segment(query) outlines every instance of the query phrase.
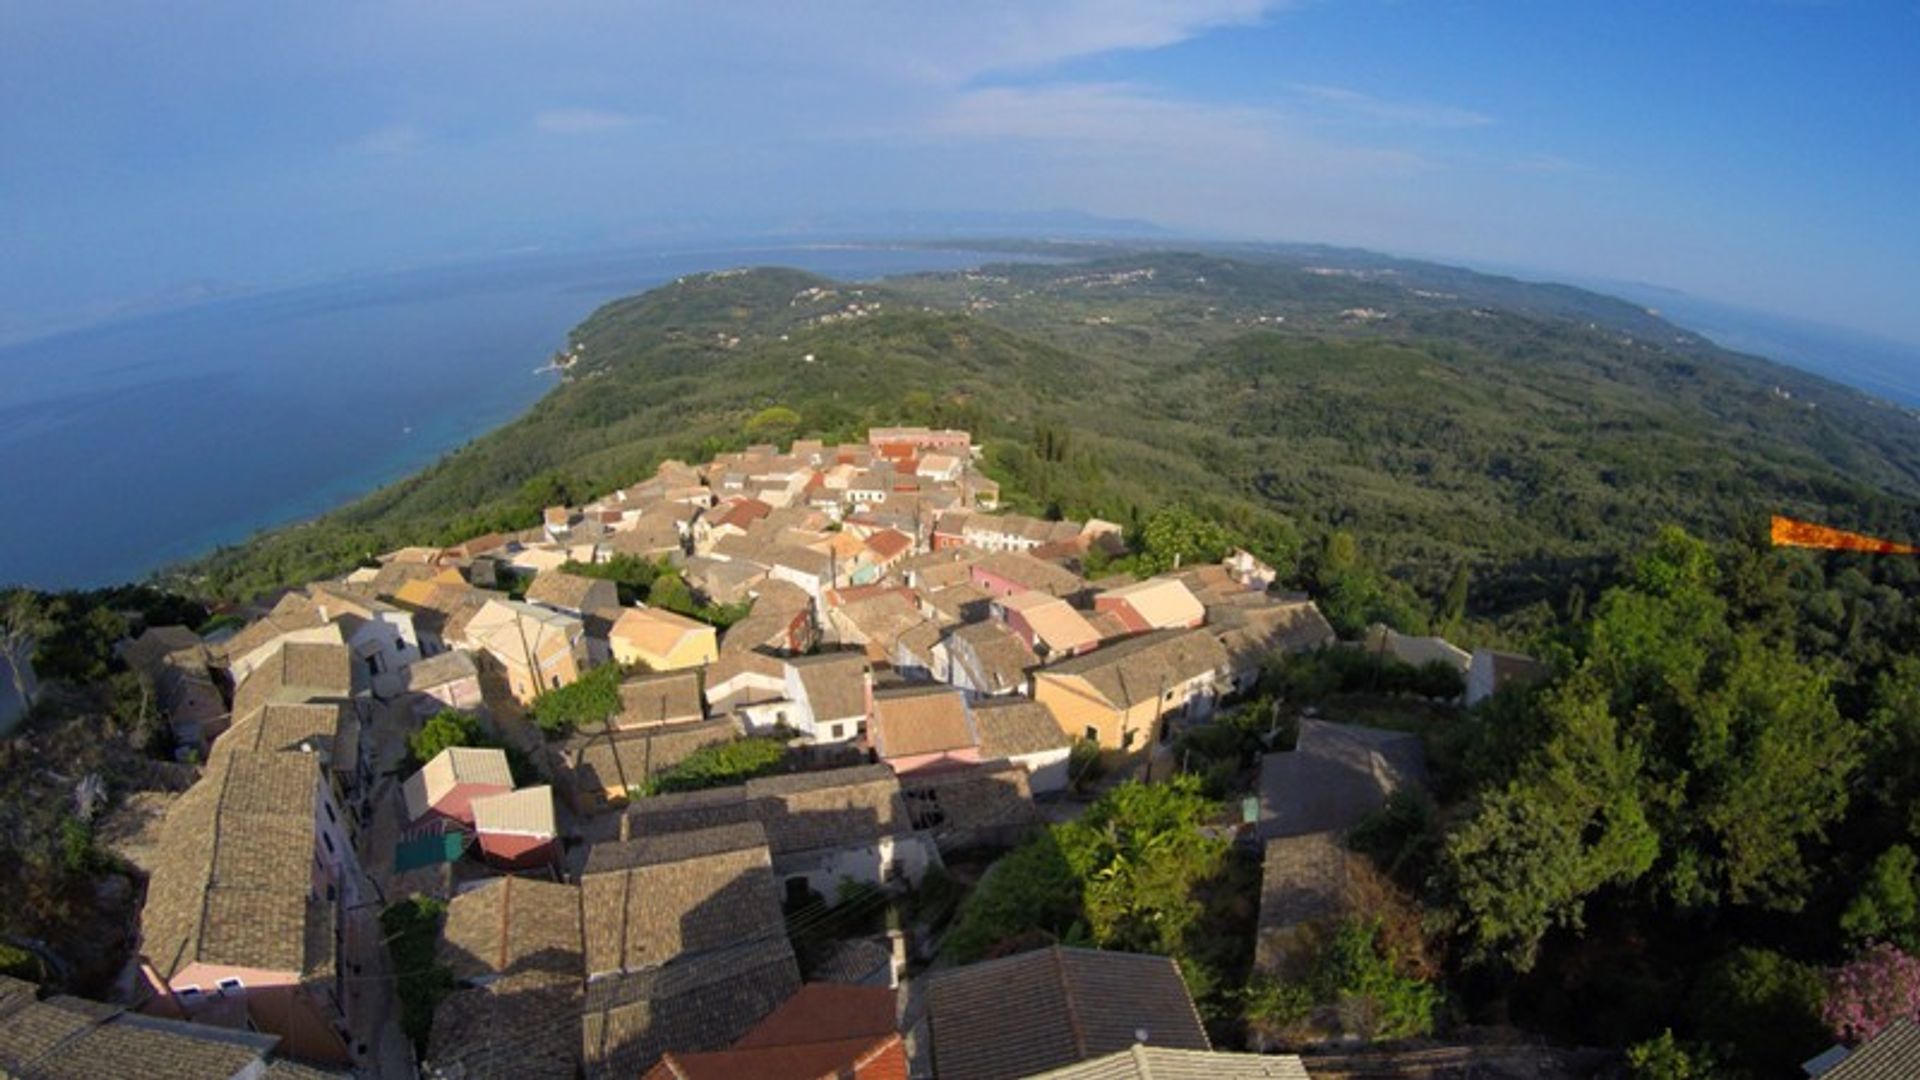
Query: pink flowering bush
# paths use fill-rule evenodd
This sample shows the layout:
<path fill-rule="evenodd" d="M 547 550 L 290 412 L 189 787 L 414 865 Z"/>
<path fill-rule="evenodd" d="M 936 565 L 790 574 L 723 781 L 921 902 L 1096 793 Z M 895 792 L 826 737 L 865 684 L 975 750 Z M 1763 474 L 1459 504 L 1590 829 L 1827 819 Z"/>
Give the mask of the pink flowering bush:
<path fill-rule="evenodd" d="M 1856 1045 L 1871 1038 L 1892 1022 L 1903 1017 L 1920 1021 L 1920 959 L 1884 942 L 1870 945 L 1834 972 L 1822 1015 L 1831 1032 L 1844 1043 Z"/>

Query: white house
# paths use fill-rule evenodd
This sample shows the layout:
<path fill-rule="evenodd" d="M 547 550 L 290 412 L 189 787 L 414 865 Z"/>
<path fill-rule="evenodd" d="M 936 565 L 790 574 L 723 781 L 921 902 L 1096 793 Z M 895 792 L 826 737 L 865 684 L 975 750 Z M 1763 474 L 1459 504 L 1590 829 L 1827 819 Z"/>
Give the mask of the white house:
<path fill-rule="evenodd" d="M 795 704 L 787 724 L 816 743 L 841 743 L 853 741 L 863 735 L 872 707 L 872 677 L 864 654 L 860 652 L 831 652 L 811 656 L 795 657 L 785 661 L 785 697 Z"/>

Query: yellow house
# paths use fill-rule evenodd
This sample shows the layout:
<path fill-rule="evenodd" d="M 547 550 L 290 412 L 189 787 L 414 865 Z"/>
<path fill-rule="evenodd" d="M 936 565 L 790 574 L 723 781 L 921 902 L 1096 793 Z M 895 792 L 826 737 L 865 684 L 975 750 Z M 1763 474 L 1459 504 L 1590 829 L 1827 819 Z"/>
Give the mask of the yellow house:
<path fill-rule="evenodd" d="M 1203 629 L 1159 631 L 1133 637 L 1033 672 L 1033 697 L 1048 709 L 1063 732 L 1071 737 L 1095 739 L 1103 749 L 1137 750 L 1167 736 L 1166 720 L 1177 715 L 1205 716 L 1211 712 L 1218 696 L 1230 686 L 1230 659 L 1214 635 Z"/>
<path fill-rule="evenodd" d="M 700 667 L 715 661 L 718 655 L 716 630 L 711 626 L 660 608 L 627 608 L 609 631 L 609 640 L 614 658 L 623 665 L 643 664 L 651 670 L 661 672 Z"/>
<path fill-rule="evenodd" d="M 523 704 L 531 705 L 542 693 L 571 684 L 590 667 L 584 625 L 577 617 L 526 603 L 499 599 L 488 600 L 465 626 L 463 644 L 486 653 L 504 670 L 513 696 Z"/>

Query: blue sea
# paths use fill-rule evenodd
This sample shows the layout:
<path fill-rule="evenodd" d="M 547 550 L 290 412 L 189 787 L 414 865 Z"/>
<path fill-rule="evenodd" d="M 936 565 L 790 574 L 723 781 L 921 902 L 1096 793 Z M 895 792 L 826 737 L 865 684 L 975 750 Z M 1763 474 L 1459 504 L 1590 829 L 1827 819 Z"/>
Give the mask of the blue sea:
<path fill-rule="evenodd" d="M 697 271 L 756 265 L 792 265 L 844 280 L 967 267 L 990 259 L 978 253 L 885 247 L 763 245 L 707 250 L 520 257 L 376 276 L 237 298 L 0 347 L 0 582 L 75 588 L 126 581 L 277 525 L 310 518 L 417 470 L 449 451 L 517 416 L 551 387 L 554 376 L 539 371 L 573 327 L 600 304 Z"/>
<path fill-rule="evenodd" d="M 1793 317 L 1745 309 L 1667 289 L 1619 283 L 1597 282 L 1591 287 L 1645 305 L 1673 323 L 1702 335 L 1726 349 L 1770 359 L 1832 380 L 1907 407 L 1920 407 L 1920 347 Z"/>

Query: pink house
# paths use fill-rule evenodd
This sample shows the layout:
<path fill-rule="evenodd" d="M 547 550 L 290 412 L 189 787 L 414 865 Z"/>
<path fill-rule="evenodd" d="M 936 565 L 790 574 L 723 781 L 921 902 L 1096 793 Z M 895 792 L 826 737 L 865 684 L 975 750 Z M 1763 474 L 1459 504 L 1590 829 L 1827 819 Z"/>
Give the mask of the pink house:
<path fill-rule="evenodd" d="M 473 801 L 512 792 L 513 784 L 505 752 L 496 748 L 451 747 L 442 751 L 404 783 L 403 793 L 410 822 L 417 824 L 432 818 L 454 822 L 470 828 L 474 825 Z"/>
<path fill-rule="evenodd" d="M 243 749 L 215 757 L 204 777 L 169 807 L 140 920 L 140 1011 L 163 1017 L 239 1029 L 251 1028 L 280 1036 L 282 1053 L 319 1062 L 348 1064 L 353 998 L 344 992 L 341 944 L 342 913 L 357 905 L 359 873 L 344 821 L 314 753 Z"/>
<path fill-rule="evenodd" d="M 965 695 L 957 689 L 943 685 L 881 690 L 873 696 L 873 717 L 869 725 L 869 743 L 876 756 L 901 776 L 942 770 L 980 762 L 979 739 Z"/>
<path fill-rule="evenodd" d="M 471 804 L 475 830 L 480 849 L 489 862 L 506 869 L 524 869 L 552 863 L 558 853 L 558 834 L 551 786 L 541 785 L 512 792 L 475 798 Z"/>
<path fill-rule="evenodd" d="M 1041 660 L 1050 662 L 1090 652 L 1100 644 L 1102 636 L 1098 629 L 1066 601 L 1037 592 L 1020 592 L 994 600 L 994 612 L 1010 630 L 1014 631 Z"/>

